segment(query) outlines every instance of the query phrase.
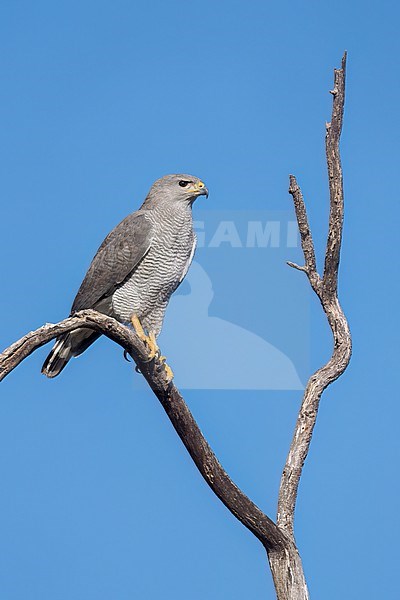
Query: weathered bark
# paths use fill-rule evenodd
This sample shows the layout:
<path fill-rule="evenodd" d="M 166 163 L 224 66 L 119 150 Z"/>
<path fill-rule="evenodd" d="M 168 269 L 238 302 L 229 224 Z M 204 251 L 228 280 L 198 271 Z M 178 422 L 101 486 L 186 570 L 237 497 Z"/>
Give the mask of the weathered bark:
<path fill-rule="evenodd" d="M 0 381 L 36 349 L 58 336 L 83 326 L 100 332 L 119 344 L 133 359 L 161 404 L 199 471 L 212 490 L 237 519 L 261 541 L 267 552 L 278 600 L 305 600 L 309 598 L 300 556 L 294 540 L 293 527 L 295 506 L 300 477 L 309 448 L 318 410 L 321 395 L 326 387 L 344 372 L 349 362 L 351 353 L 351 340 L 348 326 L 337 296 L 337 284 L 343 221 L 343 188 L 339 149 L 339 142 L 343 118 L 346 56 L 344 56 L 341 70 L 335 70 L 332 121 L 327 126 L 326 146 L 330 194 L 330 214 L 324 273 L 322 279 L 317 271 L 314 247 L 302 194 L 294 176 L 290 176 L 290 193 L 293 198 L 305 261 L 304 267 L 289 263 L 293 267 L 306 273 L 312 288 L 319 298 L 332 330 L 334 341 L 333 355 L 328 363 L 312 375 L 306 387 L 287 461 L 283 472 L 279 494 L 277 523 L 275 523 L 256 506 L 233 482 L 218 461 L 204 437 L 179 391 L 172 382 L 168 382 L 164 366 L 160 359 L 148 360 L 146 347 L 132 330 L 122 325 L 112 318 L 91 310 L 82 311 L 56 324 L 48 324 L 28 334 L 13 344 L 0 355 Z"/>
<path fill-rule="evenodd" d="M 227 507 L 262 543 L 268 549 L 279 549 L 284 547 L 288 540 L 285 535 L 231 480 L 218 461 L 201 432 L 183 398 L 174 384 L 168 381 L 163 363 L 158 360 L 148 360 L 146 347 L 133 331 L 112 318 L 92 310 L 84 310 L 57 324 L 47 324 L 35 331 L 29 333 L 6 349 L 0 356 L 0 381 L 36 349 L 63 333 L 68 332 L 83 326 L 100 332 L 122 346 L 133 359 L 161 403 L 178 434 L 206 482 Z"/>
<path fill-rule="evenodd" d="M 304 266 L 288 263 L 292 267 L 305 272 L 312 288 L 317 295 L 328 320 L 333 336 L 333 353 L 326 365 L 316 371 L 309 380 L 305 390 L 290 449 L 282 475 L 278 501 L 277 524 L 293 540 L 294 514 L 298 488 L 303 466 L 308 453 L 322 393 L 330 384 L 342 374 L 348 365 L 351 355 L 351 337 L 349 327 L 337 296 L 339 263 L 342 237 L 344 208 L 343 182 L 339 146 L 344 110 L 346 53 L 342 60 L 342 69 L 335 70 L 334 81 L 332 118 L 326 127 L 326 151 L 330 196 L 330 217 L 323 278 L 317 273 L 314 247 L 302 194 L 294 176 L 290 176 L 289 192 L 293 199 L 305 262 Z"/>
<path fill-rule="evenodd" d="M 294 542 L 290 541 L 282 550 L 274 550 L 268 551 L 268 558 L 271 571 L 278 600 L 309 600 L 309 595 L 302 564 L 300 556 Z"/>

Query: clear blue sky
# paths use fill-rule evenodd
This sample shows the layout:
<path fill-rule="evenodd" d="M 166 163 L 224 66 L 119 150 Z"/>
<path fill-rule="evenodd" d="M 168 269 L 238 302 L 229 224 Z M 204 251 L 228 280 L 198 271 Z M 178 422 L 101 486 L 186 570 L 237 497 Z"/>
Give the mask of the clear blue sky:
<path fill-rule="evenodd" d="M 324 157 L 324 122 L 330 118 L 333 67 L 338 66 L 344 49 L 349 53 L 346 112 L 342 144 L 346 199 L 345 228 L 339 291 L 354 335 L 354 354 L 348 373 L 323 396 L 317 427 L 300 489 L 295 530 L 312 596 L 324 600 L 341 598 L 398 599 L 399 484 L 398 479 L 398 334 L 395 329 L 399 293 L 397 255 L 399 203 L 396 183 L 399 158 L 399 8 L 396 2 L 235 2 L 128 1 L 34 2 L 4 0 L 0 8 L 1 120 L 1 346 L 6 346 L 27 331 L 65 317 L 91 257 L 107 231 L 139 205 L 153 180 L 169 172 L 191 172 L 204 179 L 210 190 L 209 200 L 201 199 L 194 211 L 218 211 L 227 218 L 238 210 L 241 227 L 247 215 L 279 210 L 294 218 L 287 190 L 289 173 L 296 173 L 305 195 L 319 256 L 323 253 L 327 216 L 327 181 Z M 226 510 L 204 484 L 158 404 L 112 343 L 102 339 L 54 381 L 44 380 L 39 371 L 48 348 L 39 350 L 0 385 L 0 584 L 2 600 L 248 599 L 275 598 L 263 548 Z M 308 294 L 304 275 L 285 267 L 284 260 L 300 256 L 294 248 L 244 253 L 225 247 L 211 259 L 214 294 L 209 315 L 259 334 L 291 358 L 302 380 L 328 358 L 332 345 L 317 301 Z M 278 485 L 301 395 L 301 391 L 186 390 L 187 402 L 230 476 L 273 518 Z M 198 371 L 207 371 L 207 352 L 196 355 Z M 224 336 L 209 341 L 225 356 Z M 218 260 L 238 279 L 235 287 Z M 172 327 L 179 337 L 179 310 Z M 186 343 L 197 349 L 196 333 Z"/>

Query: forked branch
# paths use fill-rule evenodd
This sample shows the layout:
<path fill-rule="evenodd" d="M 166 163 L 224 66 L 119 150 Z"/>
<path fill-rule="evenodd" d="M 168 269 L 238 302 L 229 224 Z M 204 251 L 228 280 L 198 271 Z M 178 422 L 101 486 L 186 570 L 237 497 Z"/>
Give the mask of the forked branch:
<path fill-rule="evenodd" d="M 347 321 L 339 302 L 337 294 L 338 275 L 343 225 L 344 207 L 343 182 L 339 146 L 344 111 L 346 52 L 343 57 L 341 69 L 335 70 L 334 75 L 333 105 L 331 122 L 326 125 L 326 155 L 329 181 L 330 201 L 329 227 L 325 257 L 324 273 L 322 279 L 317 271 L 314 247 L 303 197 L 295 177 L 291 174 L 289 191 L 293 199 L 305 262 L 304 268 L 289 262 L 289 265 L 305 272 L 314 291 L 320 300 L 333 334 L 333 353 L 328 363 L 318 370 L 310 377 L 305 390 L 290 449 L 282 475 L 278 501 L 277 524 L 293 539 L 294 514 L 298 488 L 303 466 L 308 453 L 317 416 L 321 395 L 328 386 L 343 373 L 349 362 L 351 354 L 351 337 Z"/>

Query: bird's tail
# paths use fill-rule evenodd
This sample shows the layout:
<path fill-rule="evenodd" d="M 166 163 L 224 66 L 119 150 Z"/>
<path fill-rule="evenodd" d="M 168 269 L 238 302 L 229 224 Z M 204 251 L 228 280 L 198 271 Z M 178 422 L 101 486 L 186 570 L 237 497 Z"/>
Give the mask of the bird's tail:
<path fill-rule="evenodd" d="M 56 343 L 43 364 L 41 372 L 48 377 L 52 378 L 58 375 L 65 367 L 73 355 L 71 351 L 71 338 L 70 334 L 65 334 L 56 340 Z"/>
<path fill-rule="evenodd" d="M 80 354 L 86 350 L 101 334 L 89 329 L 81 328 L 69 333 L 65 334 L 56 339 L 56 343 L 43 364 L 41 372 L 49 378 L 54 378 L 63 370 L 71 358 Z"/>

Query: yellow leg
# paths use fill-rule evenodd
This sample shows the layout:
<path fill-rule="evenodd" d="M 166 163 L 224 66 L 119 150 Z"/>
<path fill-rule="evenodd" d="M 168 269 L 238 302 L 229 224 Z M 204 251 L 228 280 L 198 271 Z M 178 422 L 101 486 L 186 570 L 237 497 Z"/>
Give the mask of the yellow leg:
<path fill-rule="evenodd" d="M 138 336 L 143 342 L 147 342 L 147 337 L 140 322 L 139 318 L 135 315 L 134 314 L 131 318 L 131 322 L 135 331 Z"/>
<path fill-rule="evenodd" d="M 137 335 L 138 335 L 139 339 L 145 343 L 149 350 L 148 358 L 151 360 L 157 357 L 157 361 L 163 365 L 165 370 L 168 382 L 172 381 L 174 375 L 172 370 L 166 362 L 166 358 L 164 356 L 160 356 L 160 350 L 157 344 L 156 339 L 154 332 L 152 332 L 147 336 L 140 322 L 139 318 L 134 314 L 131 319 L 131 322 Z"/>
<path fill-rule="evenodd" d="M 160 350 L 157 344 L 156 339 L 154 332 L 150 332 L 148 340 L 148 344 L 150 348 L 150 351 L 149 358 L 153 358 L 160 355 Z"/>
<path fill-rule="evenodd" d="M 160 353 L 158 346 L 156 342 L 155 334 L 152 332 L 150 332 L 149 336 L 146 335 L 138 317 L 136 315 L 132 315 L 131 321 L 136 333 L 141 341 L 143 341 L 149 349 L 149 353 L 148 357 L 150 361 Z"/>

